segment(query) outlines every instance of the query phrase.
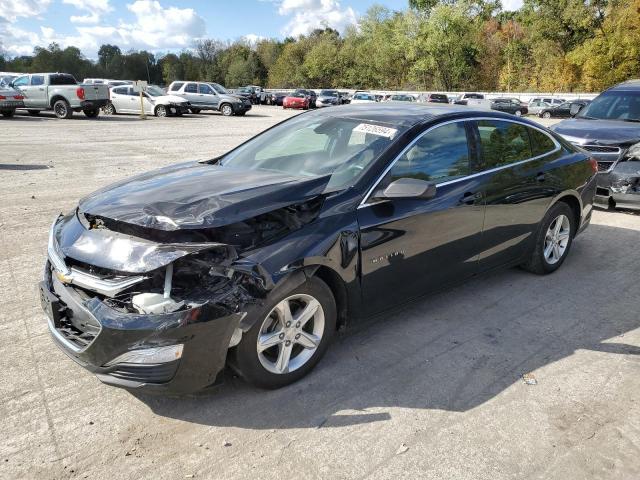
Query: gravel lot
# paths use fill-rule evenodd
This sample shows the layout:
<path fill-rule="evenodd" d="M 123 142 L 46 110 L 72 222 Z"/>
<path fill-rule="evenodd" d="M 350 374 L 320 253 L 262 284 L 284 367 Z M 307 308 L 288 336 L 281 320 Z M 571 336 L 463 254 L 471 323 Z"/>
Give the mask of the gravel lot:
<path fill-rule="evenodd" d="M 106 386 L 69 360 L 51 341 L 35 290 L 45 259 L 47 232 L 55 212 L 71 210 L 82 195 L 126 176 L 179 161 L 213 157 L 292 113 L 271 107 L 256 107 L 244 118 L 227 118 L 214 114 L 141 121 L 134 116 L 60 121 L 48 115 L 1 120 L 0 169 L 3 195 L 0 204 L 0 380 L 0 478 L 92 478 L 274 478 L 551 479 L 640 479 L 640 323 L 638 294 L 640 215 L 597 212 L 589 229 L 577 241 L 564 267 L 552 276 L 539 277 L 514 269 L 482 278 L 408 306 L 355 331 L 342 333 L 314 373 L 295 385 L 276 391 L 259 391 L 228 374 L 226 384 L 209 393 L 182 398 L 149 398 Z M 530 373 L 538 384 L 526 385 L 521 375 Z"/>

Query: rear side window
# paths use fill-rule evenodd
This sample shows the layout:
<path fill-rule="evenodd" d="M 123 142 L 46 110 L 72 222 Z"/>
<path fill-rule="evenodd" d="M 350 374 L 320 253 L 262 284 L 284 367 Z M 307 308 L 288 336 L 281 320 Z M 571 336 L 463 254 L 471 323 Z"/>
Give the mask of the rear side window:
<path fill-rule="evenodd" d="M 180 90 L 180 88 L 185 84 L 182 82 L 176 82 L 171 85 L 171 91 L 176 91 Z"/>
<path fill-rule="evenodd" d="M 390 171 L 391 181 L 403 178 L 413 178 L 440 183 L 465 176 L 470 173 L 470 160 L 466 129 L 463 122 L 455 122 L 435 128 L 424 135 L 399 158 Z"/>
<path fill-rule="evenodd" d="M 488 169 L 506 165 L 525 160 L 532 157 L 530 142 L 526 126 L 517 123 L 491 120 L 483 120 L 477 122 L 481 146 L 483 165 L 484 168 Z"/>
<path fill-rule="evenodd" d="M 50 85 L 75 85 L 78 83 L 72 75 L 64 74 L 53 74 L 49 76 Z"/>
<path fill-rule="evenodd" d="M 193 83 L 188 83 L 185 87 L 184 92 L 187 93 L 197 93 L 197 84 Z"/>
<path fill-rule="evenodd" d="M 44 83 L 44 76 L 42 75 L 33 75 L 31 78 L 31 84 L 32 86 L 36 86 L 43 85 Z"/>
<path fill-rule="evenodd" d="M 554 141 L 546 134 L 538 130 L 531 128 L 528 129 L 531 141 L 532 152 L 533 156 L 538 156 L 543 155 L 549 153 L 555 149 L 556 145 Z"/>

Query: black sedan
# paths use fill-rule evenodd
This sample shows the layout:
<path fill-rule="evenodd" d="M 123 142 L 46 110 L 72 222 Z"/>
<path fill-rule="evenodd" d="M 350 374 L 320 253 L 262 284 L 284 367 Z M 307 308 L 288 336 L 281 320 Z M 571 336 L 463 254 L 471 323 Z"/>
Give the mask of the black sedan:
<path fill-rule="evenodd" d="M 491 101 L 491 109 L 520 116 L 528 114 L 528 107 L 522 104 L 518 99 L 510 98 L 497 98 Z"/>
<path fill-rule="evenodd" d="M 350 105 L 304 113 L 279 124 L 216 159 L 174 165 L 117 183 L 85 197 L 73 211 L 56 218 L 51 228 L 44 279 L 40 284 L 41 299 L 55 342 L 75 361 L 96 374 L 103 382 L 125 388 L 161 392 L 191 392 L 211 385 L 227 363 L 252 384 L 271 389 L 292 383 L 310 372 L 326 351 L 337 328 L 483 272 L 516 265 L 541 275 L 556 271 L 566 259 L 575 236 L 589 225 L 595 188 L 595 161 L 560 137 L 534 123 L 497 112 L 475 111 L 462 107 L 382 104 Z"/>
<path fill-rule="evenodd" d="M 551 106 L 540 111 L 538 115 L 542 118 L 569 118 L 572 116 L 572 106 L 577 106 L 573 107 L 575 112 L 576 111 L 576 107 L 581 109 L 585 106 L 589 104 L 589 100 L 576 100 L 574 101 L 568 101 L 556 106 Z"/>

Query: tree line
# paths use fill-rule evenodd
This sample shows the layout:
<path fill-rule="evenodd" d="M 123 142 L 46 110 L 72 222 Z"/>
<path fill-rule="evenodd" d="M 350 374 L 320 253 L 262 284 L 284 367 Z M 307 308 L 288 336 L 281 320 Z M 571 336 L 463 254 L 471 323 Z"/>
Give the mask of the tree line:
<path fill-rule="evenodd" d="M 33 55 L 5 58 L 0 55 L 0 70 L 23 72 L 65 71 L 79 78 L 147 79 L 155 84 L 167 84 L 175 80 L 206 80 L 232 87 L 254 84 L 275 88 L 305 87 L 310 88 L 332 87 L 403 90 L 599 91 L 623 80 L 640 77 L 640 0 L 525 0 L 522 8 L 514 12 L 502 11 L 499 0 L 409 0 L 409 7 L 403 11 L 393 11 L 380 6 L 371 7 L 356 26 L 349 27 L 342 35 L 330 28 L 319 29 L 298 38 L 265 39 L 252 43 L 242 40 L 228 42 L 212 39 L 198 40 L 190 50 L 160 55 L 145 51 L 122 52 L 117 45 L 101 45 L 96 61 L 85 58 L 77 47 L 60 48 L 57 44 L 35 48 Z"/>

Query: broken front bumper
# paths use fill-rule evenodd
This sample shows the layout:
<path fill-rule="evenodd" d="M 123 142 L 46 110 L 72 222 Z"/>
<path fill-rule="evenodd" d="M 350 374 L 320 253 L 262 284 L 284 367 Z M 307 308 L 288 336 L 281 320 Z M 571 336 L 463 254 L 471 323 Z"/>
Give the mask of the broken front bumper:
<path fill-rule="evenodd" d="M 47 262 L 44 279 L 39 286 L 42 305 L 48 317 L 49 328 L 56 343 L 75 362 L 97 375 L 102 382 L 123 388 L 163 393 L 185 393 L 198 391 L 214 383 L 219 373 L 223 370 L 231 337 L 244 314 L 229 314 L 224 310 L 209 303 L 186 310 L 163 314 L 139 314 L 123 313 L 108 306 L 98 298 L 89 296 L 82 290 L 63 283 L 53 272 L 51 265 Z M 159 351 L 173 346 L 174 356 L 155 363 L 135 359 L 145 357 L 145 352 Z"/>
<path fill-rule="evenodd" d="M 599 173 L 597 176 L 597 187 L 594 202 L 601 206 L 608 207 L 614 204 L 617 208 L 640 209 L 640 161 L 626 161 L 617 163 L 612 169 L 606 172 Z"/>

